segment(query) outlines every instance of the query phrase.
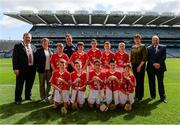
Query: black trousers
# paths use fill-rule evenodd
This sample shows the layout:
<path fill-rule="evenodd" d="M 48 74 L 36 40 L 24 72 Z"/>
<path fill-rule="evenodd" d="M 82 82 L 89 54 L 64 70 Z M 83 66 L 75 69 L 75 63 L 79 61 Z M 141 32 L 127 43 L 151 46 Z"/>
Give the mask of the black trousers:
<path fill-rule="evenodd" d="M 134 63 L 132 64 L 133 70 L 133 72 L 135 76 L 136 80 L 135 96 L 135 99 L 136 97 L 139 101 L 140 100 L 143 98 L 144 94 L 144 83 L 145 69 L 145 64 L 143 65 L 140 72 L 137 72 L 137 68 L 139 65 L 139 63 Z"/>
<path fill-rule="evenodd" d="M 166 98 L 165 94 L 164 85 L 164 81 L 163 83 L 164 77 L 164 71 L 161 71 L 155 70 L 152 66 L 151 70 L 147 70 L 148 77 L 149 83 L 150 94 L 152 98 L 155 98 L 156 96 L 156 81 L 155 76 L 157 77 L 158 85 L 158 87 L 159 95 L 162 100 Z"/>
<path fill-rule="evenodd" d="M 33 66 L 29 66 L 27 70 L 24 72 L 23 73 L 20 69 L 20 72 L 18 76 L 17 75 L 16 80 L 15 95 L 15 101 L 22 101 L 22 97 L 21 97 L 23 89 L 24 83 L 25 81 L 25 99 L 29 99 L 31 96 L 31 92 L 33 85 L 35 77 L 36 71 L 35 67 Z"/>

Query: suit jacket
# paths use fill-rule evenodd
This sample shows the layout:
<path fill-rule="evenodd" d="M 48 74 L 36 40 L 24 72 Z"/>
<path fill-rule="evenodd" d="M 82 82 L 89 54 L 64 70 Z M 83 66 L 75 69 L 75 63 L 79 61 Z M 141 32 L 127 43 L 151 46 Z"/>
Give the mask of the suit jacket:
<path fill-rule="evenodd" d="M 19 43 L 15 44 L 13 51 L 12 61 L 13 65 L 13 70 L 18 70 L 23 73 L 26 73 L 28 69 L 28 57 L 26 53 L 26 50 L 22 43 Z M 33 57 L 34 63 L 33 61 L 33 66 L 35 69 L 35 56 L 36 48 L 35 46 L 31 44 L 31 48 L 33 53 Z"/>
<path fill-rule="evenodd" d="M 165 61 L 166 59 L 166 46 L 164 45 L 159 44 L 158 47 L 157 51 L 156 53 L 155 49 L 153 45 L 151 45 L 147 48 L 148 50 L 148 60 L 147 67 L 147 71 L 153 70 L 155 69 L 153 65 L 155 63 L 159 63 L 160 65 L 160 69 L 158 69 L 158 71 L 162 71 L 163 72 L 167 70 L 166 67 Z"/>
<path fill-rule="evenodd" d="M 36 64 L 37 68 L 37 72 L 42 73 L 46 72 L 45 71 L 46 58 L 45 53 L 43 48 L 42 47 L 38 49 L 37 50 L 35 56 Z M 48 50 L 51 58 L 51 54 L 52 52 L 49 48 Z"/>

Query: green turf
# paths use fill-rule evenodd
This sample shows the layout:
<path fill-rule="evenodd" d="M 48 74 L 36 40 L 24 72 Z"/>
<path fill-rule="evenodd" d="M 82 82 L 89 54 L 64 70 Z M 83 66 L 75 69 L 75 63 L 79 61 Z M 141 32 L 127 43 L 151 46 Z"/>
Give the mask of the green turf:
<path fill-rule="evenodd" d="M 155 124 L 162 123 L 180 123 L 180 91 L 180 59 L 174 58 L 170 58 L 166 60 L 168 70 L 165 74 L 165 86 L 168 102 L 167 104 L 161 103 L 158 101 L 159 97 L 152 101 L 148 100 L 149 94 L 149 90 L 148 86 L 147 77 L 145 79 L 145 96 L 144 100 L 139 103 L 134 104 L 133 111 L 129 113 L 124 112 L 121 108 L 114 111 L 109 111 L 105 113 L 102 113 L 96 110 L 92 110 L 86 107 L 77 112 L 70 111 L 66 116 L 61 115 L 60 110 L 55 110 L 48 104 L 43 104 L 39 102 L 38 81 L 37 76 L 35 83 L 36 84 L 33 88 L 33 94 L 34 102 L 25 101 L 22 105 L 16 105 L 13 103 L 14 95 L 14 86 L 10 86 L 15 84 L 15 77 L 12 72 L 11 59 L 0 59 L 0 124 L 7 123 L 15 123 L 19 124 L 20 123 L 24 124 L 29 123 L 43 123 L 43 124 L 47 123 L 51 124 L 56 123 L 82 123 L 86 124 L 97 123 L 121 123 L 125 124 L 132 123 L 138 124 L 139 123 Z"/>

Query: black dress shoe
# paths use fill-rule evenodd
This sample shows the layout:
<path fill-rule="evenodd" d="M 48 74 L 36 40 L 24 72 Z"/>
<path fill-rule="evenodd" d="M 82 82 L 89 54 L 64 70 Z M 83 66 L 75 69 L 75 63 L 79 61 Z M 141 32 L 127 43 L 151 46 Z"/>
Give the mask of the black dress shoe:
<path fill-rule="evenodd" d="M 161 102 L 167 103 L 168 101 L 165 99 L 161 99 Z"/>
<path fill-rule="evenodd" d="M 33 100 L 31 96 L 26 98 L 24 99 L 26 100 Z"/>
<path fill-rule="evenodd" d="M 154 97 L 150 97 L 150 100 L 154 100 L 156 98 Z"/>
<path fill-rule="evenodd" d="M 15 101 L 15 104 L 19 105 L 23 102 L 20 101 Z"/>

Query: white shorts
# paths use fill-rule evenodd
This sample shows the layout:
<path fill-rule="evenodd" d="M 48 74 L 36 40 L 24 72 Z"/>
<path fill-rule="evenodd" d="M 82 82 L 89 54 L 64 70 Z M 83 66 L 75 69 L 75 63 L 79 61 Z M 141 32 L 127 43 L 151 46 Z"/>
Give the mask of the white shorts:
<path fill-rule="evenodd" d="M 84 93 L 83 91 L 79 91 L 77 97 L 77 102 L 80 104 L 84 104 L 85 100 Z M 72 90 L 71 99 L 71 103 L 74 103 L 76 98 L 77 90 Z"/>
<path fill-rule="evenodd" d="M 128 96 L 122 92 L 120 90 L 119 95 L 120 98 L 119 99 L 121 104 L 125 104 L 126 102 L 127 100 L 128 102 Z M 130 104 L 133 104 L 134 102 L 134 94 L 133 93 L 129 93 L 129 100 Z"/>
<path fill-rule="evenodd" d="M 104 100 L 102 98 L 104 95 L 104 89 L 100 90 L 100 92 L 99 94 L 99 90 L 96 90 L 90 89 L 88 100 L 88 103 L 92 104 L 97 103 L 95 104 L 100 104 L 100 101 Z"/>
<path fill-rule="evenodd" d="M 56 102 L 60 103 L 69 102 L 69 91 L 67 90 L 62 90 L 62 91 L 61 95 L 59 91 L 55 89 L 54 94 L 54 98 L 52 99 Z"/>
<path fill-rule="evenodd" d="M 116 72 L 117 71 L 122 73 L 124 70 L 124 68 L 116 68 Z"/>
<path fill-rule="evenodd" d="M 106 88 L 106 103 L 109 104 L 112 102 L 112 92 L 107 86 Z M 113 92 L 114 94 L 114 101 L 115 105 L 119 104 L 119 94 L 118 90 Z"/>

